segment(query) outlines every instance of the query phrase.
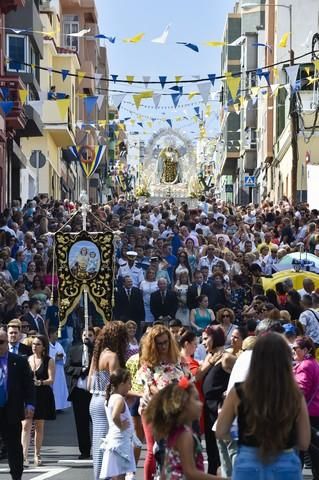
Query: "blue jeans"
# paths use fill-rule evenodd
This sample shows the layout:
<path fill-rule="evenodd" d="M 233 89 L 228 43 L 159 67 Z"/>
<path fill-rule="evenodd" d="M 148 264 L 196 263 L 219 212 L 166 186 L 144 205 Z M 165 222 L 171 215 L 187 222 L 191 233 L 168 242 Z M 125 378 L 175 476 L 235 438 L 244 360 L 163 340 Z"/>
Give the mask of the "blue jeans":
<path fill-rule="evenodd" d="M 232 478 L 232 480 L 302 480 L 302 472 L 301 463 L 299 457 L 295 451 L 291 450 L 279 454 L 273 463 L 263 464 L 258 455 L 258 449 L 252 447 L 240 446 L 235 462 Z"/>

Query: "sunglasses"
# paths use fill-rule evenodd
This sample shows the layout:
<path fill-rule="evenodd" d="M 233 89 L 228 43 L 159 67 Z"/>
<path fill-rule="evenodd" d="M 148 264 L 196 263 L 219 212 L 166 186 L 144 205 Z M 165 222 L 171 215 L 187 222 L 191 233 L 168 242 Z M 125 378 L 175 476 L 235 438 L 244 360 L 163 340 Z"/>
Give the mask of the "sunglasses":
<path fill-rule="evenodd" d="M 156 346 L 159 347 L 165 346 L 169 344 L 169 340 L 166 340 L 162 342 L 156 342 Z"/>
<path fill-rule="evenodd" d="M 228 314 L 224 314 L 223 313 L 222 318 L 230 317 L 230 315 Z"/>

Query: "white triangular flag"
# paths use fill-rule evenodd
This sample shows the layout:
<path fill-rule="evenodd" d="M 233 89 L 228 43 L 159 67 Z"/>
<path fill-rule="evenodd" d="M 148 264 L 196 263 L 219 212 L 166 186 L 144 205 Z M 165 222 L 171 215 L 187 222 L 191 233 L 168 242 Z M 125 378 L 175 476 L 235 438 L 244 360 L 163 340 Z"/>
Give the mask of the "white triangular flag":
<path fill-rule="evenodd" d="M 246 40 L 246 36 L 244 35 L 241 36 L 231 43 L 227 45 L 229 46 L 239 46 L 243 45 Z"/>
<path fill-rule="evenodd" d="M 104 95 L 98 95 L 97 98 L 97 103 L 96 101 L 98 108 L 98 110 L 100 110 L 102 106 L 104 98 Z"/>
<path fill-rule="evenodd" d="M 94 74 L 95 82 L 95 88 L 98 88 L 99 85 L 103 74 L 101 73 L 96 73 Z"/>
<path fill-rule="evenodd" d="M 301 45 L 302 47 L 309 48 L 311 47 L 311 40 L 313 36 L 313 32 L 311 31 L 310 31 L 307 36 L 305 42 L 302 44 Z"/>
<path fill-rule="evenodd" d="M 161 94 L 154 94 L 153 97 L 153 101 L 156 108 L 158 108 L 161 98 Z"/>
<path fill-rule="evenodd" d="M 211 82 L 207 82 L 203 83 L 199 83 L 198 82 L 197 87 L 202 97 L 205 104 L 209 101 L 210 94 L 211 90 Z"/>
<path fill-rule="evenodd" d="M 296 83 L 297 77 L 299 70 L 299 65 L 294 65 L 286 67 L 285 66 L 286 73 L 287 73 L 290 85 L 294 88 Z"/>
<path fill-rule="evenodd" d="M 113 95 L 112 98 L 112 102 L 118 109 L 124 99 L 126 95 L 126 93 L 120 93 L 122 94 Z"/>
<path fill-rule="evenodd" d="M 272 95 L 275 95 L 280 85 L 279 83 L 275 84 L 271 84 L 270 86 L 272 93 Z"/>
<path fill-rule="evenodd" d="M 153 39 L 152 40 L 153 43 L 164 44 L 166 43 L 168 36 L 171 25 L 172 24 L 168 24 L 163 32 L 160 36 Z"/>
<path fill-rule="evenodd" d="M 43 110 L 44 100 L 37 100 L 35 101 L 29 101 L 28 104 L 38 113 L 41 118 L 43 114 Z"/>
<path fill-rule="evenodd" d="M 66 36 L 77 37 L 83 37 L 83 36 L 91 31 L 90 27 L 89 29 L 84 29 L 78 32 L 74 33 L 66 34 Z"/>
<path fill-rule="evenodd" d="M 148 88 L 149 83 L 151 78 L 151 76 L 144 76 L 142 77 L 143 79 L 143 83 L 144 81 L 145 88 Z"/>

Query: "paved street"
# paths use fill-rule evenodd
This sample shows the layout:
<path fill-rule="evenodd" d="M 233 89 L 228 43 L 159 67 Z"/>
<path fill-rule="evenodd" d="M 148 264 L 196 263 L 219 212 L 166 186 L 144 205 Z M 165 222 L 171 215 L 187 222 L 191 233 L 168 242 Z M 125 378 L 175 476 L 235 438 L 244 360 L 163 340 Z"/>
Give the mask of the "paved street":
<path fill-rule="evenodd" d="M 70 409 L 58 415 L 56 422 L 47 422 L 44 446 L 42 452 L 43 466 L 34 468 L 31 462 L 29 469 L 25 469 L 23 480 L 46 480 L 52 478 L 55 480 L 87 480 L 92 478 L 92 466 L 91 462 L 77 460 L 78 452 L 76 441 L 76 436 L 72 410 Z M 10 480 L 10 478 L 7 467 L 5 463 L 0 463 L 0 480 Z M 143 476 L 143 461 L 145 454 L 145 450 L 142 451 L 142 459 L 138 469 L 137 480 L 142 480 Z M 310 480 L 309 470 L 305 476 L 305 480 Z"/>

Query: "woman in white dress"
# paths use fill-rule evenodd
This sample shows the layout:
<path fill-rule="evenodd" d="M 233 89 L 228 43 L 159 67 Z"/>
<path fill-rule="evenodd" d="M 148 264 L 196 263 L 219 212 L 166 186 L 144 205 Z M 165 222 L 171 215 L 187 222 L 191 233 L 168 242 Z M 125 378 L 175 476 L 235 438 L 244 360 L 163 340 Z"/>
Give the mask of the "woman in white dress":
<path fill-rule="evenodd" d="M 141 281 L 140 288 L 141 292 L 142 290 L 144 306 L 145 314 L 145 323 L 153 323 L 154 317 L 150 310 L 150 299 L 151 293 L 155 292 L 158 288 L 156 277 L 156 273 L 154 269 L 150 268 L 146 271 L 145 280 Z"/>
<path fill-rule="evenodd" d="M 58 335 L 56 328 L 52 327 L 49 330 L 49 356 L 54 359 L 55 363 L 55 378 L 54 382 L 52 386 L 55 400 L 55 405 L 57 411 L 68 408 L 72 405 L 68 400 L 68 391 L 65 374 L 64 368 L 66 357 L 65 352 L 61 344 L 57 341 Z"/>
<path fill-rule="evenodd" d="M 187 294 L 188 288 L 190 284 L 189 273 L 187 269 L 180 271 L 179 276 L 174 289 L 177 294 L 178 300 L 178 309 L 176 313 L 175 318 L 181 321 L 184 326 L 190 326 L 189 315 L 189 310 L 187 304 Z"/>
<path fill-rule="evenodd" d="M 100 478 L 104 480 L 108 478 L 119 480 L 125 480 L 126 473 L 134 473 L 136 469 L 136 465 L 134 455 L 134 444 L 136 440 L 134 430 L 134 424 L 127 404 L 125 398 L 131 388 L 131 380 L 129 370 L 119 368 L 110 376 L 110 380 L 106 394 L 106 412 L 109 425 L 109 429 L 106 437 L 102 439 L 101 448 L 104 452 Z"/>

